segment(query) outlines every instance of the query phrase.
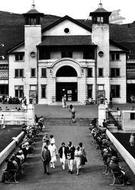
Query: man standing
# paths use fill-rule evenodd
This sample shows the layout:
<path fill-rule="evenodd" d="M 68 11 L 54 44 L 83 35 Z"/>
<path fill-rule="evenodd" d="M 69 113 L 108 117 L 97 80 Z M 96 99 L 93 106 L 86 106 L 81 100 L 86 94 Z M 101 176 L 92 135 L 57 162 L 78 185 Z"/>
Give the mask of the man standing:
<path fill-rule="evenodd" d="M 65 170 L 66 161 L 67 157 L 67 147 L 65 147 L 65 143 L 63 142 L 62 141 L 61 148 L 60 146 L 58 153 L 59 151 L 60 161 L 62 165 L 62 169 Z"/>
<path fill-rule="evenodd" d="M 72 142 L 70 140 L 67 147 L 67 153 L 68 167 L 69 171 L 68 172 L 72 174 L 73 174 L 73 170 L 74 160 L 75 148 L 76 147 L 72 146 Z"/>
<path fill-rule="evenodd" d="M 76 121 L 75 115 L 76 116 L 74 105 L 73 107 L 72 103 L 70 106 L 69 112 L 70 110 L 71 114 L 72 123 L 75 123 Z"/>
<path fill-rule="evenodd" d="M 45 147 L 43 148 L 41 154 L 41 158 L 43 162 L 44 172 L 45 173 L 49 175 L 49 166 L 51 158 L 50 151 L 49 151 L 47 146 L 43 146 Z"/>
<path fill-rule="evenodd" d="M 2 113 L 1 120 L 1 128 L 4 129 L 5 127 L 5 118 L 3 114 Z"/>

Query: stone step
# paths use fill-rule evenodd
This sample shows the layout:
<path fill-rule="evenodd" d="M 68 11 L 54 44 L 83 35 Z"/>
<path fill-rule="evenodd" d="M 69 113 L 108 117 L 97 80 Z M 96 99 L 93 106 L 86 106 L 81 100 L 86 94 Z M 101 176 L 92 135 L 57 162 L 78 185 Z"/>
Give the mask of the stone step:
<path fill-rule="evenodd" d="M 73 125 L 78 126 L 76 125 L 83 126 L 89 126 L 89 125 L 91 121 L 91 119 L 87 118 L 77 118 L 75 123 L 74 124 L 71 120 L 71 118 L 49 118 L 45 119 L 45 125 L 54 126 L 62 125 L 66 126 Z"/>

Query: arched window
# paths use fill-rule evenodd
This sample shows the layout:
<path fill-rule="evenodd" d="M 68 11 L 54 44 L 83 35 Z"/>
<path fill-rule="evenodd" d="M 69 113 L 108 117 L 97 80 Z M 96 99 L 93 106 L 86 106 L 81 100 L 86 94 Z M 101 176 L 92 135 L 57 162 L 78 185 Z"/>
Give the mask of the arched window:
<path fill-rule="evenodd" d="M 76 77 L 77 76 L 77 72 L 76 71 L 73 67 L 69 66 L 65 66 L 61 67 L 58 71 L 57 70 L 56 77 Z"/>

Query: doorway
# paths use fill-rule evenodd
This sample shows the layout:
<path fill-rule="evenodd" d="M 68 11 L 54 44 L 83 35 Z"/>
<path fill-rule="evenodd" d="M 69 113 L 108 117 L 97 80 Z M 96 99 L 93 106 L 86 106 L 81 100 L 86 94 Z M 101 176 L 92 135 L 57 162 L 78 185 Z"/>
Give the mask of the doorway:
<path fill-rule="evenodd" d="M 65 95 L 66 95 L 66 101 L 77 101 L 77 83 L 75 82 L 71 82 L 69 83 L 65 82 L 61 83 L 63 82 L 57 82 L 56 85 L 56 101 L 60 101 L 62 100 L 62 96 Z"/>

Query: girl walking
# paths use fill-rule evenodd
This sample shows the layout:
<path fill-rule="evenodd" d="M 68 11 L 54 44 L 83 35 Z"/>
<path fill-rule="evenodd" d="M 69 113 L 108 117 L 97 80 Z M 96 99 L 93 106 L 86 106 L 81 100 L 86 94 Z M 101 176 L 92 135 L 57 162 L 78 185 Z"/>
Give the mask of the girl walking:
<path fill-rule="evenodd" d="M 79 172 L 81 164 L 81 160 L 82 152 L 79 146 L 78 146 L 75 151 L 75 161 L 74 159 L 75 163 L 77 172 L 77 175 L 79 175 Z"/>
<path fill-rule="evenodd" d="M 53 168 L 55 168 L 55 164 L 57 160 L 57 154 L 58 156 L 57 149 L 57 148 L 55 144 L 53 143 L 51 143 L 48 147 L 49 150 L 51 155 L 50 167 Z"/>

